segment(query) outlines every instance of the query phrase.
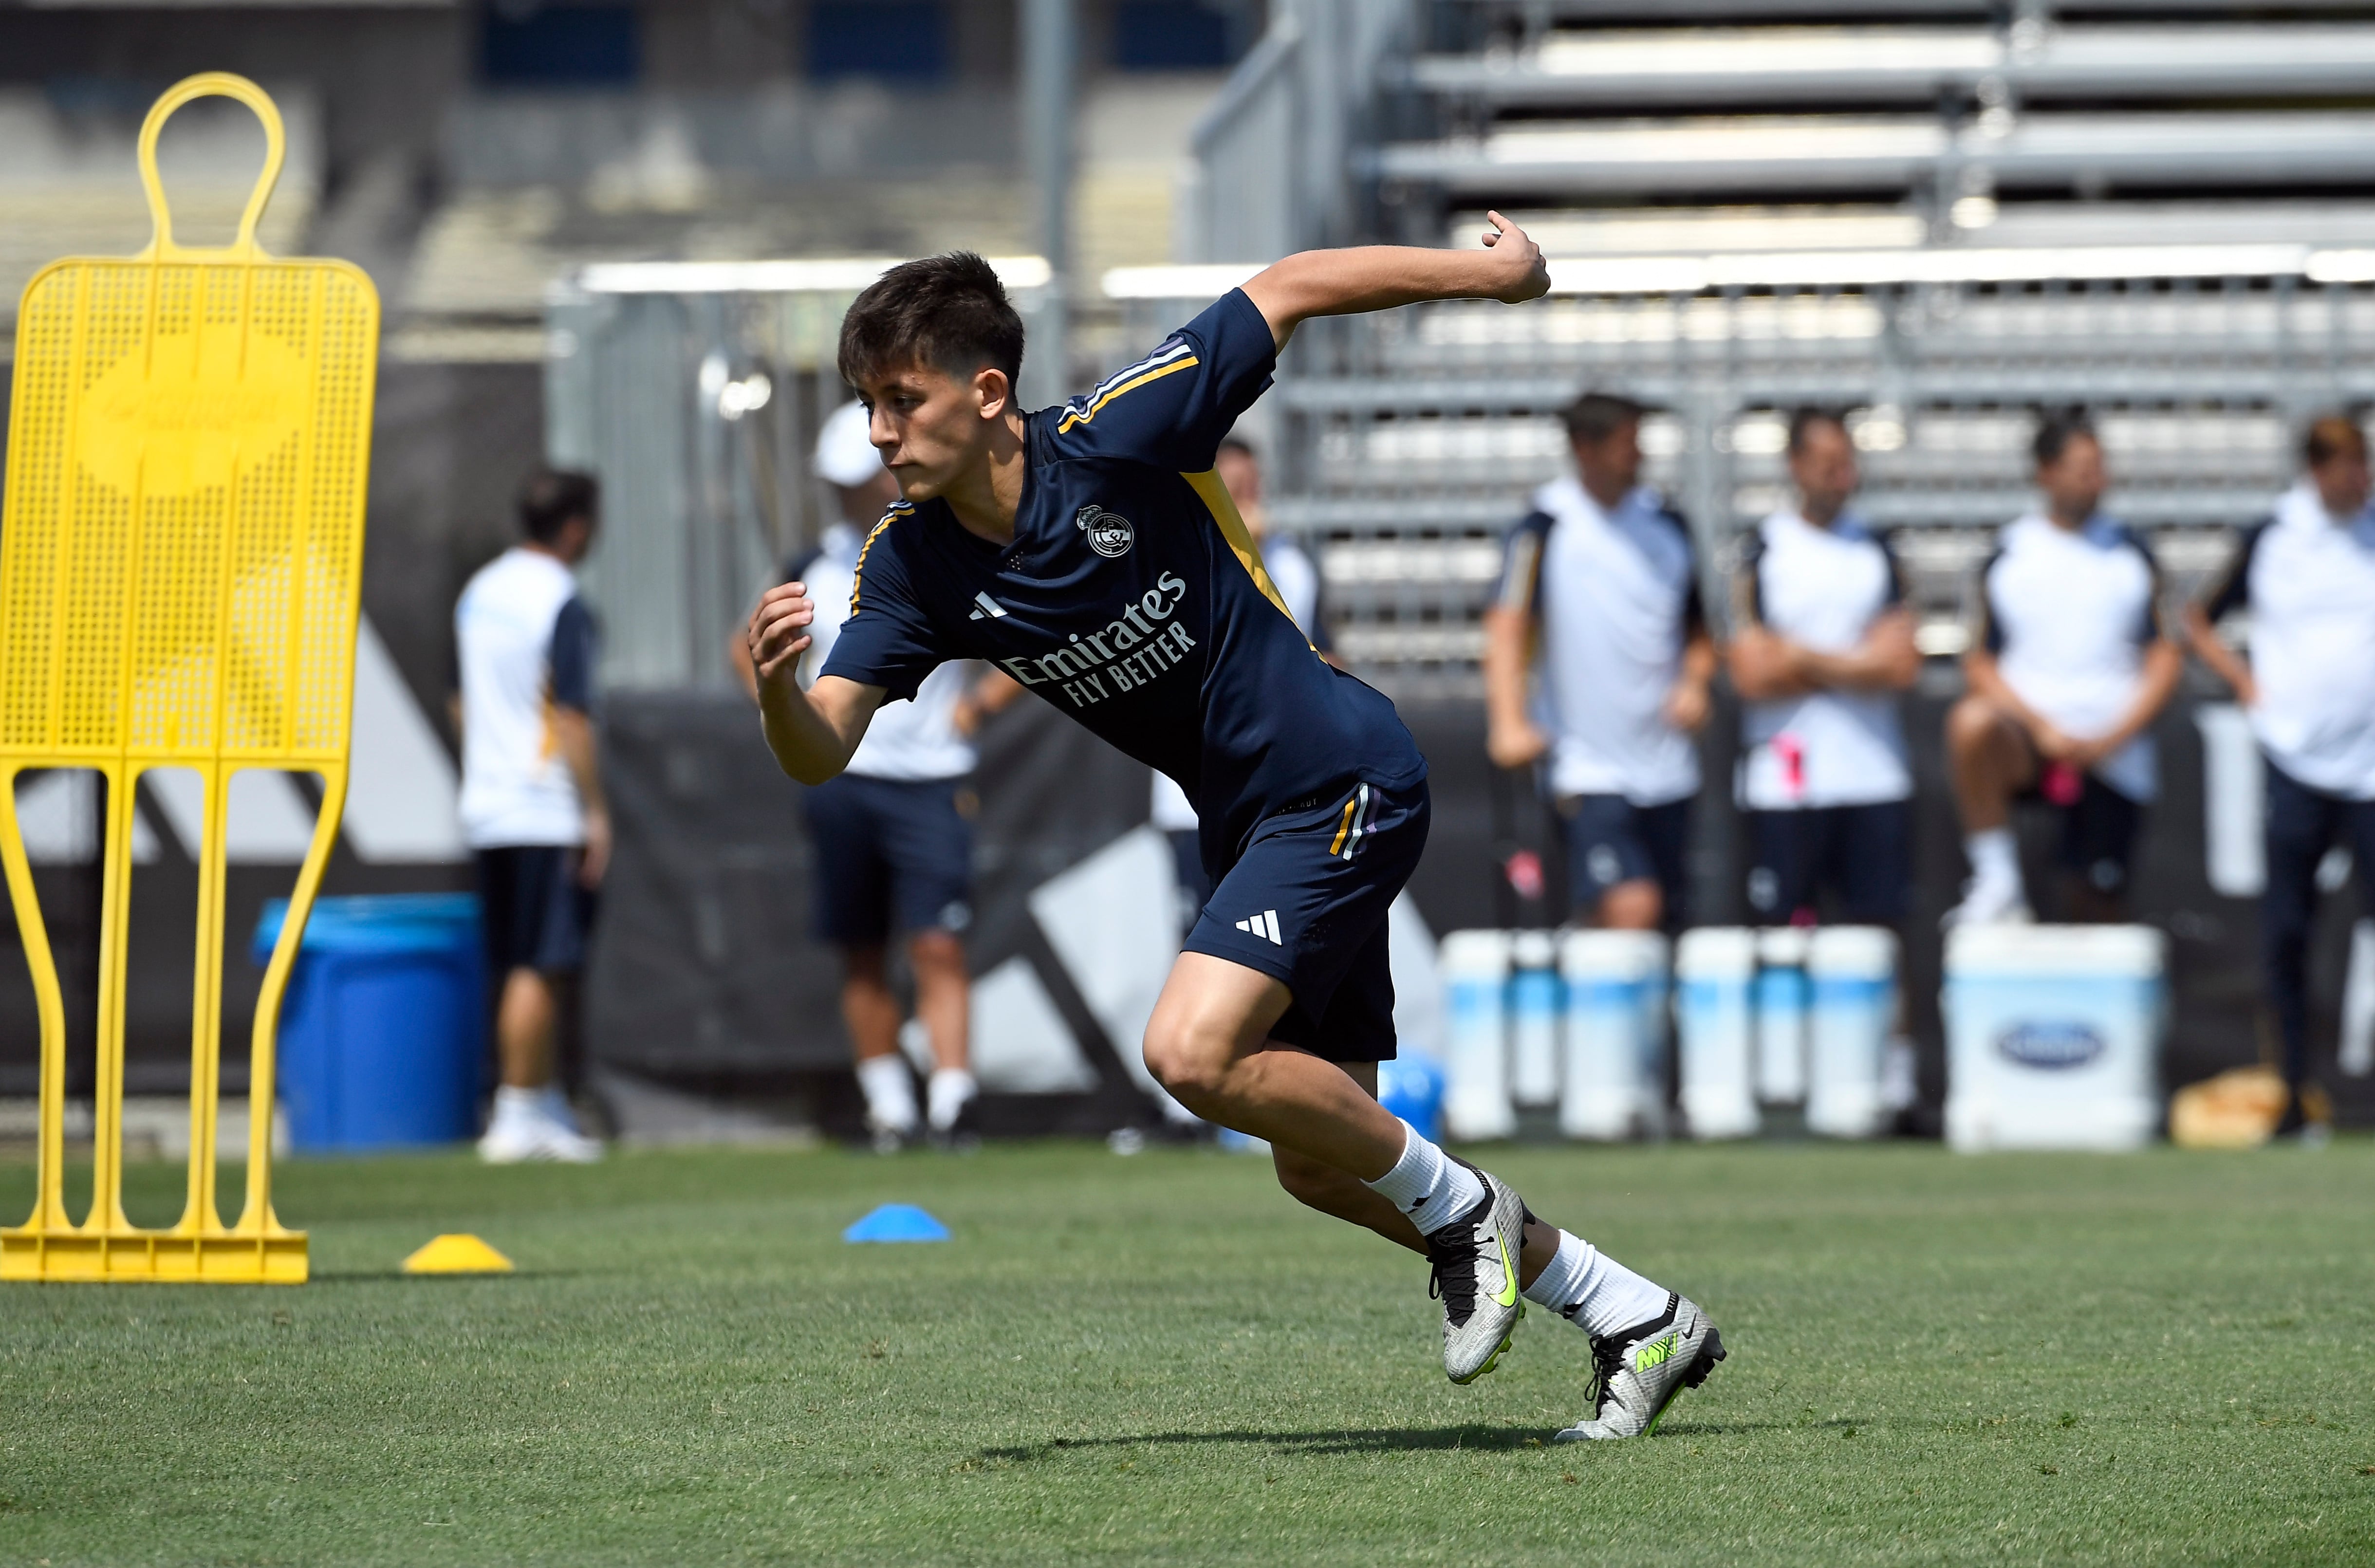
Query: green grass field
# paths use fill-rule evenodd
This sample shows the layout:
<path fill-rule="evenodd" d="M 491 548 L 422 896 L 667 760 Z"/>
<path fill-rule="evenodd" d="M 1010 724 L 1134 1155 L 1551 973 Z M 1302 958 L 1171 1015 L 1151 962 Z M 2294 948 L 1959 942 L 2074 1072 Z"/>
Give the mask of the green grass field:
<path fill-rule="evenodd" d="M 1541 1443 L 1579 1412 L 1583 1337 L 1537 1312 L 1497 1373 L 1465 1391 L 1443 1381 L 1422 1262 L 1291 1204 L 1258 1159 L 1067 1145 L 997 1148 L 969 1158 L 730 1152 L 624 1155 L 596 1170 L 481 1169 L 458 1158 L 289 1164 L 281 1211 L 313 1232 L 315 1282 L 298 1290 L 0 1286 L 0 1561 L 15 1563 L 1199 1562 L 2357 1562 L 2375 1561 L 2375 1149 L 2352 1139 L 2322 1152 L 1963 1159 L 1926 1147 L 1500 1151 L 1489 1157 L 1535 1205 L 1708 1306 L 1732 1356 L 1648 1441 L 1593 1449 Z M 408 1279 L 394 1265 L 436 1231 L 476 1231 L 521 1264 L 510 1278 Z M 848 1246 L 838 1231 L 887 1199 L 922 1202 L 955 1230 L 948 1245 Z M 170 1210 L 178 1171 L 141 1169 L 146 1211 Z M 0 1166 L 0 1212 L 26 1211 L 30 1169 Z"/>

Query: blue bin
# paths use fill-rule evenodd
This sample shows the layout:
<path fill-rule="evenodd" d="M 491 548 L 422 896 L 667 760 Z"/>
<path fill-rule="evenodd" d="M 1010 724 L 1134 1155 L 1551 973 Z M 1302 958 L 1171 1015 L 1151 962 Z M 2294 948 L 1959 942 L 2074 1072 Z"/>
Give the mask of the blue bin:
<path fill-rule="evenodd" d="M 473 1136 L 486 1031 L 486 1002 L 478 899 L 471 893 L 323 898 L 313 906 L 283 1003 L 278 1038 L 278 1090 L 294 1149 L 305 1151 L 353 1151 L 454 1143 Z M 255 963 L 266 964 L 286 916 L 287 900 L 273 900 L 263 911 L 252 949 Z"/>

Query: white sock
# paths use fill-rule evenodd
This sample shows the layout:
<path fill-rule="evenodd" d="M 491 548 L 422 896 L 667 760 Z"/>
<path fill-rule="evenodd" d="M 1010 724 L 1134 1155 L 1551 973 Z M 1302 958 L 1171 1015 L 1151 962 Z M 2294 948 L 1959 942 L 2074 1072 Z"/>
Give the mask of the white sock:
<path fill-rule="evenodd" d="M 1976 881 L 1981 886 L 2020 888 L 2022 879 L 2015 837 L 2009 826 L 1970 833 L 1966 840 L 1967 855 L 1971 865 Z"/>
<path fill-rule="evenodd" d="M 1595 1337 L 1606 1336 L 1656 1319 L 1665 1312 L 1669 1291 L 1623 1267 L 1577 1236 L 1562 1231 L 1556 1255 L 1523 1293 L 1527 1299 L 1554 1311 Z"/>
<path fill-rule="evenodd" d="M 904 1061 L 895 1053 L 862 1060 L 857 1064 L 857 1074 L 867 1102 L 868 1119 L 880 1129 L 903 1135 L 914 1130 L 917 1114 L 912 1078 Z"/>
<path fill-rule="evenodd" d="M 930 1127 L 938 1132 L 946 1132 L 952 1126 L 964 1106 L 978 1094 L 978 1087 L 972 1074 L 964 1068 L 939 1068 L 930 1075 L 927 1088 L 928 1116 Z"/>
<path fill-rule="evenodd" d="M 523 1088 L 505 1085 L 496 1088 L 490 1127 L 514 1125 L 525 1121 L 545 1118 L 545 1102 L 549 1091 L 545 1087 Z"/>
<path fill-rule="evenodd" d="M 1409 1215 L 1422 1234 L 1430 1234 L 1475 1205 L 1484 1195 L 1483 1185 L 1473 1172 L 1456 1162 L 1405 1122 L 1405 1149 L 1393 1167 L 1380 1178 L 1365 1184 Z"/>
<path fill-rule="evenodd" d="M 538 1112 L 547 1119 L 573 1132 L 578 1130 L 573 1110 L 557 1079 L 540 1090 Z"/>

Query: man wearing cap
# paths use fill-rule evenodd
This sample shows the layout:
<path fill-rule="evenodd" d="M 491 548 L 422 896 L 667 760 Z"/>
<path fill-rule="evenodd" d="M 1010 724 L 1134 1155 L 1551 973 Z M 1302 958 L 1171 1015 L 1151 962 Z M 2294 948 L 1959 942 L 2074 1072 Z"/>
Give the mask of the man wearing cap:
<path fill-rule="evenodd" d="M 894 929 L 904 932 L 916 988 L 915 1013 L 928 1033 L 934 1061 L 921 1121 L 937 1141 L 961 1135 L 977 1090 L 968 1067 L 969 984 L 963 933 L 971 922 L 971 774 L 977 760 L 971 737 L 984 715 L 1004 707 L 1022 690 L 1005 675 L 952 660 L 925 678 L 912 702 L 883 705 L 844 773 L 804 793 L 816 857 L 815 914 L 818 934 L 844 954 L 843 1011 L 876 1146 L 887 1152 L 915 1139 L 921 1130 L 913 1081 L 896 1043 L 903 1012 L 887 977 L 888 943 Z M 787 562 L 783 580 L 802 582 L 819 606 L 848 607 L 865 540 L 900 492 L 869 441 L 867 410 L 854 400 L 830 415 L 818 435 L 814 471 L 834 489 L 840 515 L 810 550 Z M 820 613 L 798 672 L 803 688 L 821 670 L 835 640 L 842 616 Z M 729 640 L 729 658 L 756 695 L 745 639 Z"/>

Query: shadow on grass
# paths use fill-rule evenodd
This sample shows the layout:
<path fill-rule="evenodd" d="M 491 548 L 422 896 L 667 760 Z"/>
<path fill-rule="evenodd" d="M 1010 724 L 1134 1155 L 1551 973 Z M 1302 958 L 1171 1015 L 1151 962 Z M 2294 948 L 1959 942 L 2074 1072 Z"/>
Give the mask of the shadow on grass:
<path fill-rule="evenodd" d="M 1159 1445 L 1248 1444 L 1268 1446 L 1280 1455 L 1330 1455 L 1470 1450 L 1490 1452 L 1549 1446 L 1550 1429 L 1541 1426 L 1471 1424 L 1437 1428 L 1273 1432 L 1237 1430 L 1204 1432 L 1172 1432 L 1095 1438 L 1057 1438 L 1035 1444 L 980 1448 L 977 1457 L 984 1462 L 1022 1463 L 1044 1459 L 1065 1451 Z M 1871 1423 L 1859 1419 L 1837 1418 L 1822 1421 L 1671 1421 L 1660 1426 L 1660 1437 L 1716 1436 L 1781 1431 L 1839 1431 L 1849 1437 Z"/>
<path fill-rule="evenodd" d="M 1242 1430 L 1205 1432 L 1175 1432 L 1082 1439 L 1058 1438 L 1041 1443 L 979 1450 L 984 1461 L 1024 1462 L 1043 1459 L 1062 1451 L 1148 1445 L 1255 1444 L 1268 1446 L 1282 1454 L 1343 1454 L 1404 1451 L 1512 1450 L 1542 1444 L 1546 1432 L 1539 1426 L 1464 1424 L 1444 1428 L 1266 1432 Z"/>

